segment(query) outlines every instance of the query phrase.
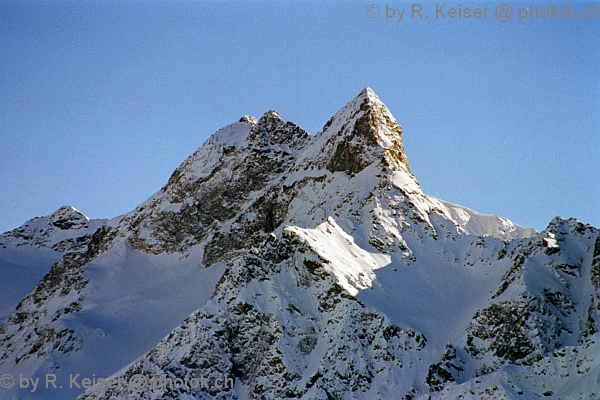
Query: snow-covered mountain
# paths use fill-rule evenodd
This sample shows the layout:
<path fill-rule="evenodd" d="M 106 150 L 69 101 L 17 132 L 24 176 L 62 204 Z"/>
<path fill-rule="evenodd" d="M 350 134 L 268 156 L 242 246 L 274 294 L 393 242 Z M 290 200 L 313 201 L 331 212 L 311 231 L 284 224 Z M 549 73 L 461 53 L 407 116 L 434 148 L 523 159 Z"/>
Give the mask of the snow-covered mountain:
<path fill-rule="evenodd" d="M 0 377 L 9 374 L 17 384 L 0 392 L 2 398 L 66 398 L 81 394 L 81 399 L 147 398 L 305 398 L 409 399 L 424 398 L 596 398 L 600 393 L 600 346 L 597 333 L 600 320 L 600 241 L 598 229 L 571 219 L 555 218 L 541 234 L 494 215 L 487 215 L 425 195 L 410 169 L 401 138 L 402 130 L 386 106 L 368 87 L 326 123 L 322 132 L 312 135 L 270 110 L 259 119 L 247 116 L 220 130 L 181 165 L 161 190 L 128 214 L 102 223 L 82 249 L 64 255 L 8 318 L 1 336 Z M 32 387 L 37 378 L 42 386 L 50 373 L 63 388 Z M 110 381 L 96 381 L 111 375 Z"/>
<path fill-rule="evenodd" d="M 74 208 L 66 206 L 47 216 L 34 218 L 28 221 L 20 227 L 0 235 L 0 321 L 4 321 L 14 310 L 19 301 L 36 287 L 41 278 L 49 271 L 52 265 L 68 252 L 77 252 L 85 250 L 92 235 L 107 220 L 97 219 L 90 219 Z"/>

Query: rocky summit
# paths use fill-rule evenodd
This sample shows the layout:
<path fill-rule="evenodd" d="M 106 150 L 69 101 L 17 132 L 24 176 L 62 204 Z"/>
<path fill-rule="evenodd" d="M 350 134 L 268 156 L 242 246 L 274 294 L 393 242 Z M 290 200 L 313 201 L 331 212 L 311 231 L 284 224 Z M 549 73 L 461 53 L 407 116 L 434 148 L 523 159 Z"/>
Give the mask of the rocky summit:
<path fill-rule="evenodd" d="M 317 134 L 312 135 L 271 109 L 258 119 L 247 115 L 216 132 L 174 171 L 166 185 L 134 210 L 112 220 L 93 222 L 69 207 L 0 236 L 0 245 L 25 269 L 25 255 L 15 248 L 50 247 L 57 254 L 53 265 L 40 266 L 46 275 L 12 306 L 0 331 L 0 398 L 5 399 L 415 399 L 594 399 L 600 397 L 600 237 L 598 229 L 573 219 L 554 218 L 543 232 L 519 226 L 500 216 L 484 214 L 426 195 L 410 170 L 399 123 L 369 87 L 336 113 Z M 49 376 L 57 386 L 45 384 Z"/>

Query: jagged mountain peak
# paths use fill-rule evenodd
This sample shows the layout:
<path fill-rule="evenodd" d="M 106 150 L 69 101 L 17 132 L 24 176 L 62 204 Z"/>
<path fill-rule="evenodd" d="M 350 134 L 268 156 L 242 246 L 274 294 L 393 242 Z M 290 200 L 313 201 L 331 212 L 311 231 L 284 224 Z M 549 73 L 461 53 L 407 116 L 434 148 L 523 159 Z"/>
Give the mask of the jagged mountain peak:
<path fill-rule="evenodd" d="M 336 113 L 320 134 L 310 135 L 293 122 L 283 120 L 275 110 L 269 110 L 258 119 L 248 116 L 215 132 L 199 149 L 175 170 L 165 187 L 118 223 L 119 237 L 127 237 L 134 248 L 151 252 L 172 251 L 185 253 L 189 247 L 215 235 L 204 249 L 203 262 L 209 265 L 242 244 L 234 230 L 258 234 L 270 233 L 285 223 L 314 228 L 330 214 L 345 218 L 352 207 L 362 207 L 376 188 L 394 186 L 411 205 L 416 219 L 426 221 L 430 230 L 435 228 L 429 216 L 432 212 L 446 219 L 461 232 L 509 236 L 521 231 L 508 221 L 485 216 L 443 203 L 424 194 L 416 178 L 410 172 L 402 144 L 401 129 L 388 109 L 371 89 L 367 88 Z M 220 244 L 225 236 L 235 243 L 222 250 Z M 344 199 L 346 212 L 340 212 L 342 205 L 333 205 L 339 197 Z M 224 232 L 214 233 L 213 228 L 225 223 Z M 313 192 L 316 197 L 304 200 L 306 190 Z M 326 207 L 314 200 L 317 196 L 330 204 Z M 362 171 L 366 171 L 357 180 L 353 177 Z M 299 202 L 303 204 L 299 208 L 291 206 Z"/>
<path fill-rule="evenodd" d="M 359 94 L 356 98 L 357 99 L 366 99 L 368 102 L 373 103 L 379 103 L 383 105 L 382 101 L 380 99 L 376 93 L 369 87 L 365 87 Z"/>
<path fill-rule="evenodd" d="M 80 221 L 87 221 L 90 219 L 82 213 L 73 206 L 62 206 L 57 210 L 53 213 L 49 215 L 50 221 L 57 226 L 56 223 L 61 224 L 61 221 L 67 220 Z"/>
<path fill-rule="evenodd" d="M 393 170 L 410 173 L 410 169 L 402 141 L 402 129 L 387 107 L 370 88 L 365 88 L 350 102 L 336 113 L 325 125 L 323 129 L 323 135 L 325 142 L 323 148 L 324 158 L 329 158 L 326 168 L 331 171 L 344 171 L 351 174 L 360 172 L 369 165 L 379 162 Z"/>
<path fill-rule="evenodd" d="M 359 172 L 369 165 L 381 163 L 395 171 L 401 171 L 408 174 L 418 188 L 416 177 L 412 176 L 402 142 L 402 130 L 389 110 L 374 92 L 367 87 L 355 98 L 336 113 L 325 126 L 322 133 L 312 136 L 293 122 L 283 120 L 276 110 L 268 110 L 259 119 L 248 115 L 241 117 L 239 121 L 218 130 L 191 156 L 174 172 L 169 184 L 183 180 L 190 182 L 209 175 L 233 149 L 266 152 L 274 151 L 286 154 L 293 154 L 304 168 L 315 167 L 333 172 L 342 171 L 352 174 Z"/>
<path fill-rule="evenodd" d="M 291 148 L 295 151 L 300 151 L 304 149 L 309 141 L 310 135 L 296 124 L 290 121 L 284 121 L 280 116 L 278 112 L 274 110 L 269 110 L 260 118 L 250 134 L 248 140 L 251 144 L 258 145 L 263 148 L 271 148 L 275 147 L 288 153 Z"/>
<path fill-rule="evenodd" d="M 46 216 L 36 217 L 29 220 L 19 227 L 0 235 L 0 245 L 5 246 L 11 244 L 17 246 L 34 246 L 42 248 L 51 248 L 57 251 L 62 252 L 68 250 L 72 251 L 82 249 L 86 241 L 96 229 L 100 227 L 107 220 L 95 219 L 90 219 L 74 207 L 70 206 L 62 206 L 54 212 Z"/>
<path fill-rule="evenodd" d="M 259 123 L 260 121 L 277 120 L 282 121 L 282 119 L 277 111 L 276 111 L 272 109 L 264 113 L 262 117 L 260 118 Z"/>
<path fill-rule="evenodd" d="M 258 120 L 253 116 L 249 115 L 245 115 L 237 122 L 244 123 L 248 123 L 252 125 L 256 125 L 258 122 Z"/>

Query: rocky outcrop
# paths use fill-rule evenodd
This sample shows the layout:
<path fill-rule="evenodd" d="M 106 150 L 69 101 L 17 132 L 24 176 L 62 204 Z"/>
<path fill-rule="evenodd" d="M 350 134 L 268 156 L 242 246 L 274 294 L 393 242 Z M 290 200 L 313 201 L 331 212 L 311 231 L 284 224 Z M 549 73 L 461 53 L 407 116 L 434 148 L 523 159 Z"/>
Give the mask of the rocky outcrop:
<path fill-rule="evenodd" d="M 330 119 L 324 127 L 322 135 L 327 138 L 323 150 L 323 154 L 330 154 L 326 167 L 330 172 L 343 171 L 349 174 L 358 173 L 368 166 L 378 162 L 395 170 L 411 173 L 402 142 L 402 130 L 387 108 L 370 88 L 366 88 L 350 103 Z"/>

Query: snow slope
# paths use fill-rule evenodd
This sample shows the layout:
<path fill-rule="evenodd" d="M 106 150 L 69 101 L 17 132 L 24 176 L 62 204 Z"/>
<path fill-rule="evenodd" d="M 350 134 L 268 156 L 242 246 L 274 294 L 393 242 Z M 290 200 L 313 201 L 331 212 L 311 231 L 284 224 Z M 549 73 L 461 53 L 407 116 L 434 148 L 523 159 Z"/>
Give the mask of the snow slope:
<path fill-rule="evenodd" d="M 0 321 L 4 321 L 14 309 L 20 300 L 33 290 L 42 277 L 49 271 L 51 266 L 69 251 L 78 251 L 82 249 L 91 236 L 105 221 L 101 219 L 90 219 L 74 208 L 66 206 L 47 216 L 33 218 L 20 227 L 0 235 L 0 294 Z"/>

